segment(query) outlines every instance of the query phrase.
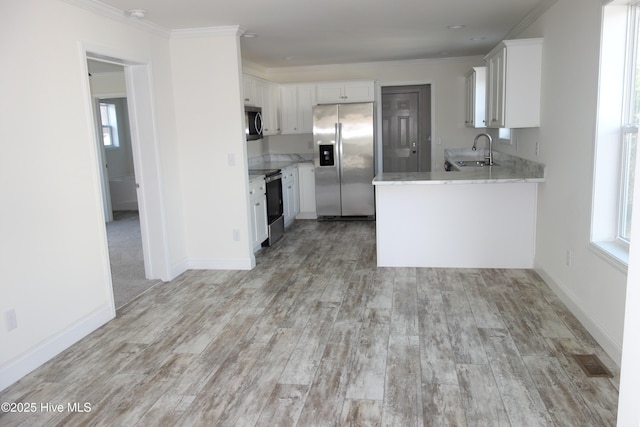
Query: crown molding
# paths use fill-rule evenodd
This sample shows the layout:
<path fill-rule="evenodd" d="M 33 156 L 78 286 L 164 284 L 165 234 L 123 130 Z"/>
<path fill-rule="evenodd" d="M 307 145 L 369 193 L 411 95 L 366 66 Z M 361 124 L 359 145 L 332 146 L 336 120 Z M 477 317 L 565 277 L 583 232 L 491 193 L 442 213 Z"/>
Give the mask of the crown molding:
<path fill-rule="evenodd" d="M 177 29 L 171 31 L 170 34 L 172 38 L 193 38 L 207 36 L 221 37 L 230 36 L 240 37 L 247 29 L 237 25 L 233 26 L 206 27 L 198 28 Z"/>
<path fill-rule="evenodd" d="M 533 9 L 515 26 L 510 30 L 504 38 L 505 40 L 512 39 L 517 37 L 526 29 L 532 24 L 541 16 L 551 7 L 559 0 L 543 0 Z"/>
<path fill-rule="evenodd" d="M 142 19 L 133 18 L 127 15 L 124 11 L 100 2 L 96 0 L 60 0 L 77 7 L 128 25 L 165 37 L 170 37 L 171 33 L 169 29 L 163 27 L 146 20 Z"/>

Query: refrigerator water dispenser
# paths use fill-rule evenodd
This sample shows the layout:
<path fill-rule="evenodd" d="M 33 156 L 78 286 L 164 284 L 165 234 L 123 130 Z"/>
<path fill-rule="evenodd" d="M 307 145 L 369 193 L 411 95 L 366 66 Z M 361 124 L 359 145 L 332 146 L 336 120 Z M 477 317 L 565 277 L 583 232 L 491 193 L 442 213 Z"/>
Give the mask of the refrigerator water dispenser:
<path fill-rule="evenodd" d="M 334 166 L 334 145 L 319 145 L 319 152 L 320 150 L 319 160 L 320 166 Z"/>

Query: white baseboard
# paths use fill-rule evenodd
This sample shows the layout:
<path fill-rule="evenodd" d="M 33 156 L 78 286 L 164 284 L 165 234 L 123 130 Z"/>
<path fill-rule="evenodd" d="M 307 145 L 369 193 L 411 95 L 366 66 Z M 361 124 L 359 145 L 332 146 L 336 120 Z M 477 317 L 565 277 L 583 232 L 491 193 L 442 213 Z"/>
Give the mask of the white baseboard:
<path fill-rule="evenodd" d="M 171 276 L 170 280 L 172 280 L 176 278 L 185 272 L 189 269 L 189 259 L 185 257 L 183 258 L 177 262 L 171 265 L 171 269 L 170 272 Z"/>
<path fill-rule="evenodd" d="M 111 320 L 116 317 L 114 307 L 110 306 L 105 306 L 73 324 L 67 328 L 38 345 L 16 359 L 0 366 L 0 392 L 37 368 Z"/>
<path fill-rule="evenodd" d="M 189 269 L 208 270 L 249 270 L 255 267 L 255 256 L 244 258 L 205 259 L 198 259 L 190 258 L 188 261 L 188 265 Z"/>
<path fill-rule="evenodd" d="M 587 312 L 581 308 L 575 295 L 563 284 L 559 281 L 555 280 L 543 267 L 536 263 L 534 269 L 567 307 L 571 312 L 582 324 L 618 366 L 620 366 L 622 354 L 622 344 L 613 337 Z"/>

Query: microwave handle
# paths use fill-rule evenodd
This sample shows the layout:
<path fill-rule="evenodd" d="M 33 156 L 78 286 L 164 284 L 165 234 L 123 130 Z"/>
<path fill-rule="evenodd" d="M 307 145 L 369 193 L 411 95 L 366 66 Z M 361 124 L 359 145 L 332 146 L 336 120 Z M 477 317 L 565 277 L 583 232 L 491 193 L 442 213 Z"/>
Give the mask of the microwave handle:
<path fill-rule="evenodd" d="M 263 127 L 261 112 L 260 114 L 259 112 L 255 114 L 254 121 L 254 125 L 257 132 L 257 133 L 261 135 L 263 131 L 262 127 Z"/>

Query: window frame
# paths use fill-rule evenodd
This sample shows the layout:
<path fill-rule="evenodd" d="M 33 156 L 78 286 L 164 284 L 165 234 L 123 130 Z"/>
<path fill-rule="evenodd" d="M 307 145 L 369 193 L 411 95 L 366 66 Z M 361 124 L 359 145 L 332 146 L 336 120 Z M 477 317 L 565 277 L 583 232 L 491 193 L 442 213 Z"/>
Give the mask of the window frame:
<path fill-rule="evenodd" d="M 98 99 L 98 112 L 100 116 L 100 121 L 102 133 L 102 143 L 105 149 L 114 150 L 120 148 L 120 143 L 118 135 L 118 128 L 117 109 L 115 104 L 107 102 L 109 99 Z M 105 142 L 104 133 L 106 129 L 108 131 L 111 144 L 106 144 Z M 104 105 L 107 109 L 105 115 L 107 119 L 107 123 L 104 122 L 102 111 Z"/>
<path fill-rule="evenodd" d="M 640 1 L 616 0 L 603 6 L 602 34 L 600 56 L 597 132 L 596 136 L 590 246 L 614 265 L 625 271 L 628 267 L 629 241 L 621 238 L 623 211 L 622 202 L 626 193 L 624 186 L 625 167 L 623 154 L 625 147 L 624 137 L 637 131 L 637 123 L 630 127 L 628 118 L 634 104 L 630 102 L 630 90 L 634 85 L 636 73 L 635 64 L 636 55 L 640 54 L 637 49 L 640 11 Z"/>

